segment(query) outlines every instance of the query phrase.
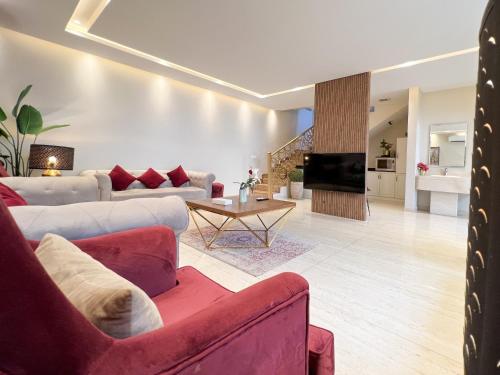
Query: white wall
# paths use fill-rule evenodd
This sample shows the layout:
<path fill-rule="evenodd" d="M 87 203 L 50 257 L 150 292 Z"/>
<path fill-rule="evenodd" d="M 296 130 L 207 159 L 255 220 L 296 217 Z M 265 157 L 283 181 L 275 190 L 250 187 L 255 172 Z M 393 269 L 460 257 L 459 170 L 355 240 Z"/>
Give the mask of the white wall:
<path fill-rule="evenodd" d="M 407 151 L 407 159 L 405 185 L 405 202 L 404 207 L 408 210 L 417 210 L 418 203 L 417 192 L 415 188 L 416 178 L 416 166 L 421 157 L 420 148 L 420 136 L 422 97 L 422 93 L 419 87 L 412 87 L 409 89 L 408 106 L 408 128 Z"/>
<path fill-rule="evenodd" d="M 377 127 L 381 127 L 385 125 L 388 121 L 399 115 L 403 111 L 407 112 L 408 100 L 408 92 L 404 92 L 391 98 L 391 100 L 383 102 L 378 101 L 371 104 L 374 106 L 375 111 L 369 113 L 369 130 L 374 131 Z"/>
<path fill-rule="evenodd" d="M 0 28 L 0 74 L 2 81 L 0 105 L 9 113 L 20 90 L 29 83 L 33 83 L 33 89 L 26 101 L 41 110 L 47 124 L 70 123 L 71 127 L 47 133 L 40 137 L 38 143 L 61 145 L 75 147 L 75 170 L 70 175 L 85 169 L 110 168 L 118 163 L 129 169 L 175 167 L 181 163 L 185 168 L 215 172 L 218 180 L 226 184 L 226 191 L 237 192 L 237 187 L 231 183 L 245 177 L 252 155 L 256 155 L 258 167 L 265 168 L 265 153 L 273 150 L 295 136 L 297 111 L 278 112 L 225 96 L 55 44 Z"/>
<path fill-rule="evenodd" d="M 474 124 L 476 91 L 474 86 L 428 93 L 422 93 L 419 116 L 420 120 L 417 132 L 420 159 L 415 162 L 423 161 L 428 164 L 429 156 L 430 126 L 435 124 L 458 123 L 467 123 L 466 158 L 465 167 L 458 167 L 448 168 L 449 175 L 470 175 L 472 163 L 473 128 Z M 429 193 L 421 191 L 418 194 L 418 209 L 428 210 L 430 203 Z M 459 210 L 462 214 L 467 212 L 468 200 L 468 196 L 461 196 L 459 203 Z M 442 168 L 435 166 L 431 166 L 428 174 L 440 174 Z"/>
<path fill-rule="evenodd" d="M 304 108 L 305 109 L 301 109 L 297 110 L 297 119 L 296 134 L 299 135 L 308 129 L 312 126 L 313 126 L 314 120 L 314 111 L 310 109 Z"/>
<path fill-rule="evenodd" d="M 383 151 L 380 147 L 380 143 L 383 138 L 386 142 L 391 143 L 393 146 L 391 150 L 397 151 L 397 138 L 404 138 L 406 134 L 408 122 L 406 117 L 393 122 L 393 126 L 384 125 L 384 128 L 374 131 L 370 132 L 369 138 L 368 159 L 368 168 L 376 168 L 376 158 L 381 155 Z"/>

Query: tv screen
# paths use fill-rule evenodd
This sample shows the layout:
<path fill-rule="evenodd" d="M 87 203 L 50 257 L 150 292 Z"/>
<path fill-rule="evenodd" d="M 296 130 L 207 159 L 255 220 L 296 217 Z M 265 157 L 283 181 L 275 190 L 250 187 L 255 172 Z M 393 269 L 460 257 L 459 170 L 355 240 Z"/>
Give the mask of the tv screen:
<path fill-rule="evenodd" d="M 304 155 L 304 187 L 308 189 L 314 189 L 360 193 L 365 194 L 365 173 L 366 153 L 311 153 Z"/>

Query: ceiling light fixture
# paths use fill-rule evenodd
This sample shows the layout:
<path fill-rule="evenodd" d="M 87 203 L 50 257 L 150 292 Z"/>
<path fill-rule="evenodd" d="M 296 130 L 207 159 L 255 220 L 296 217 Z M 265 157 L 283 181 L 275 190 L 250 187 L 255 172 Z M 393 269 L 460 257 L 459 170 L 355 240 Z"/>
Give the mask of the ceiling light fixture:
<path fill-rule="evenodd" d="M 315 84 L 310 84 L 276 92 L 267 94 L 262 94 L 222 80 L 217 78 L 177 64 L 150 54 L 141 51 L 88 32 L 104 10 L 111 2 L 111 0 L 80 0 L 77 5 L 74 12 L 66 26 L 65 31 L 72 34 L 130 54 L 187 74 L 227 87 L 239 92 L 262 99 L 304 90 L 314 88 Z M 476 47 L 418 60 L 410 61 L 400 64 L 371 71 L 372 75 L 378 74 L 394 70 L 410 67 L 421 64 L 477 52 L 480 47 Z"/>

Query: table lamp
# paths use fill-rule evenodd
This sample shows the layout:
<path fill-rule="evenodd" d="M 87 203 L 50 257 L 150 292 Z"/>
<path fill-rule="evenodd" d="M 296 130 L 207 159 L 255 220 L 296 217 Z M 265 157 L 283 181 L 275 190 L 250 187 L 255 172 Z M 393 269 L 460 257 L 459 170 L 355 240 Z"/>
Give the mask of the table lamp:
<path fill-rule="evenodd" d="M 73 170 L 74 154 L 74 148 L 50 145 L 32 144 L 30 148 L 29 163 L 29 169 L 40 169 L 44 170 L 41 176 L 51 176 L 49 177 L 61 176 L 60 170 Z"/>

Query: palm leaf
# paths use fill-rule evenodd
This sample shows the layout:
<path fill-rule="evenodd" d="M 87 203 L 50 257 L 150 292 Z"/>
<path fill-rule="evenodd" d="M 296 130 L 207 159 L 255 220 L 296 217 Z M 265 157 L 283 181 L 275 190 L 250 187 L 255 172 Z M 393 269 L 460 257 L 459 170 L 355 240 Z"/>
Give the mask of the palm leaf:
<path fill-rule="evenodd" d="M 23 105 L 20 110 L 16 119 L 16 121 L 19 133 L 24 135 L 27 134 L 34 135 L 38 134 L 41 130 L 43 126 L 43 122 L 42 117 L 39 111 L 33 107 L 29 105 Z"/>
<path fill-rule="evenodd" d="M 4 121 L 8 118 L 7 117 L 5 113 L 1 107 L 0 108 L 0 121 Z"/>
<path fill-rule="evenodd" d="M 63 124 L 65 125 L 53 125 L 45 127 L 39 130 L 36 134 L 34 132 L 34 135 L 39 135 L 50 130 L 67 127 L 71 125 L 68 124 Z"/>
<path fill-rule="evenodd" d="M 32 85 L 30 84 L 24 89 L 20 93 L 17 101 L 16 104 L 12 110 L 12 115 L 16 118 L 18 114 L 18 110 L 19 106 L 26 95 L 28 94 L 32 87 Z"/>

